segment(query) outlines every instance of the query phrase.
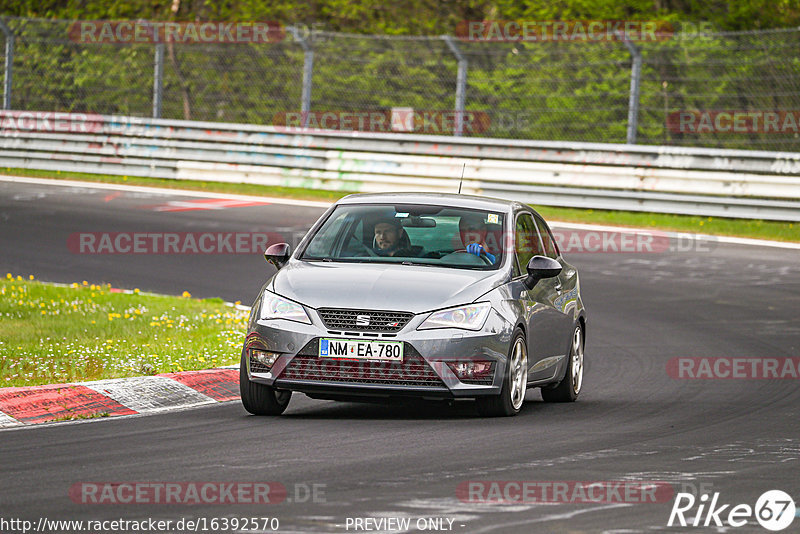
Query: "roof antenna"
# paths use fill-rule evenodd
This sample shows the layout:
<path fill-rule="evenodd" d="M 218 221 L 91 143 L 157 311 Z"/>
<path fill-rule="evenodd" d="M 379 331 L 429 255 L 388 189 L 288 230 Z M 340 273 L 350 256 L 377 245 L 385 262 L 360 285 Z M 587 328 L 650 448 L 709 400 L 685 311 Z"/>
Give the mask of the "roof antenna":
<path fill-rule="evenodd" d="M 467 163 L 464 163 L 462 169 L 462 173 L 461 178 L 459 184 L 458 194 L 461 194 L 461 192 L 463 180 L 466 164 Z"/>

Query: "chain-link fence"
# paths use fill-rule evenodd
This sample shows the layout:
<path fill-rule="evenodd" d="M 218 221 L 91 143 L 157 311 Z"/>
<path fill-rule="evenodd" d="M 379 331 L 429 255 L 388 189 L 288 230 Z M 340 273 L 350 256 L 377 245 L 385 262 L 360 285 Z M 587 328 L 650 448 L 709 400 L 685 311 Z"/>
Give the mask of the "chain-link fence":
<path fill-rule="evenodd" d="M 100 44 L 75 40 L 72 21 L 5 18 L 9 36 L 5 54 L 12 59 L 5 70 L 7 109 L 83 112 L 212 121 L 394 131 L 507 138 L 721 147 L 800 151 L 800 29 L 729 33 L 677 34 L 652 42 L 626 43 L 619 40 L 514 42 L 468 41 L 446 37 L 372 36 L 316 32 L 310 34 L 288 31 L 276 42 L 197 44 L 174 43 Z M 641 57 L 641 68 L 632 68 L 637 54 Z M 402 120 L 412 110 L 413 126 Z"/>

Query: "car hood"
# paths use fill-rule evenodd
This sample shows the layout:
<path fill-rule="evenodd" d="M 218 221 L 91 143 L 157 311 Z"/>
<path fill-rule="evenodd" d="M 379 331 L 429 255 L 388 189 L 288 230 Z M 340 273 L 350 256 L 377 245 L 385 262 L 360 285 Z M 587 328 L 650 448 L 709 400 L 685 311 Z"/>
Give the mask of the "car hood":
<path fill-rule="evenodd" d="M 292 261 L 275 274 L 269 288 L 278 294 L 313 308 L 325 307 L 406 311 L 418 313 L 472 302 L 479 297 L 505 281 L 503 270 L 487 271 L 408 265 L 384 264 L 350 264 Z"/>

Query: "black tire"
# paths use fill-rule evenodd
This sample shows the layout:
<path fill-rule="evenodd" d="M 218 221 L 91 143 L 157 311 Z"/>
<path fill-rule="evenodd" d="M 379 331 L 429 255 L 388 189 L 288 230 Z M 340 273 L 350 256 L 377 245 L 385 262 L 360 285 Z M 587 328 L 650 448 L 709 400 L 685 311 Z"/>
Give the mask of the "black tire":
<path fill-rule="evenodd" d="M 542 397 L 545 402 L 572 402 L 576 401 L 582 388 L 584 368 L 584 343 L 583 329 L 580 321 L 574 329 L 570 345 L 570 352 L 564 376 L 560 382 L 554 386 L 549 386 L 541 388 L 541 393 Z"/>
<path fill-rule="evenodd" d="M 274 388 L 266 385 L 253 382 L 249 379 L 247 369 L 246 353 L 243 352 L 240 367 L 240 381 L 239 379 L 241 401 L 245 409 L 250 413 L 254 415 L 279 415 L 283 413 L 288 406 L 292 392 L 290 391 L 278 390 Z"/>
<path fill-rule="evenodd" d="M 514 332 L 510 349 L 501 391 L 499 395 L 483 397 L 477 397 L 476 402 L 477 411 L 480 415 L 486 417 L 493 417 L 514 416 L 520 412 L 527 387 L 527 347 L 525 337 L 522 330 L 518 329 Z M 522 350 L 522 360 L 519 367 L 514 370 L 515 350 Z M 515 389 L 514 384 L 515 378 L 517 382 Z"/>

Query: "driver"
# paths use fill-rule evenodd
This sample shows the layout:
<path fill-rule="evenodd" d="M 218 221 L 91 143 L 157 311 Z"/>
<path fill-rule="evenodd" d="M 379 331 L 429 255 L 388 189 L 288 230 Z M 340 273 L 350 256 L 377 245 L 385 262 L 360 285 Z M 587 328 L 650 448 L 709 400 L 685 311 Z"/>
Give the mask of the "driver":
<path fill-rule="evenodd" d="M 378 220 L 374 227 L 374 231 L 373 250 L 380 256 L 409 256 L 414 255 L 418 248 L 411 245 L 409 236 L 403 227 L 400 218 L 388 217 Z"/>
<path fill-rule="evenodd" d="M 478 214 L 471 214 L 460 217 L 459 226 L 459 233 L 463 244 L 464 244 L 466 251 L 477 256 L 484 255 L 493 263 L 496 261 L 496 256 L 489 252 L 488 248 L 485 241 L 488 232 L 487 227 L 482 215 Z"/>

